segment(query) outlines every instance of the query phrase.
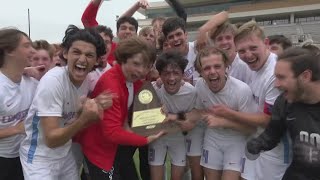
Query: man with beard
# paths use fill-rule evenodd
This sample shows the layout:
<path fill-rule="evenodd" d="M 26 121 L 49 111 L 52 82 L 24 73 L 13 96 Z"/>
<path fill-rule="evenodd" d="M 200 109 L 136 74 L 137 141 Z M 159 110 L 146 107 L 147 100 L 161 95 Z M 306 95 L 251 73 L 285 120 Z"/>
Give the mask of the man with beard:
<path fill-rule="evenodd" d="M 320 149 L 319 151 L 320 141 L 320 93 L 320 61 L 319 56 L 315 55 L 304 49 L 297 47 L 286 50 L 279 58 L 275 68 L 275 75 L 276 77 L 275 86 L 284 92 L 277 98 L 272 111 L 272 117 L 268 126 L 265 130 L 259 137 L 248 142 L 247 147 L 249 153 L 257 154 L 261 151 L 267 151 L 277 146 L 284 134 L 288 131 L 293 144 L 293 159 L 291 164 L 283 177 L 284 180 L 309 180 L 320 179 L 320 175 L 319 171 L 320 165 Z"/>

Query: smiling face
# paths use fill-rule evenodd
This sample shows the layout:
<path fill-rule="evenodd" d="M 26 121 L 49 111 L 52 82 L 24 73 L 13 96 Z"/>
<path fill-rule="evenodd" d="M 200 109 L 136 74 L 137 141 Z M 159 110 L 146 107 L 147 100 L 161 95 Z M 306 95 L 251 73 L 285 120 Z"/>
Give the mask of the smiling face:
<path fill-rule="evenodd" d="M 301 79 L 300 80 L 300 75 L 297 77 L 295 77 L 293 71 L 292 71 L 290 63 L 285 61 L 279 61 L 276 63 L 275 70 L 275 76 L 276 78 L 275 83 L 275 87 L 283 91 L 284 96 L 289 102 L 300 101 L 304 93 L 304 91 Z"/>
<path fill-rule="evenodd" d="M 260 70 L 267 60 L 267 59 L 269 55 L 269 51 L 267 47 L 268 41 L 267 39 L 264 41 L 260 38 L 254 33 L 252 33 L 247 36 L 239 40 L 235 43 L 237 52 L 238 52 L 240 59 L 241 59 L 248 65 L 251 70 L 256 71 Z"/>
<path fill-rule="evenodd" d="M 150 30 L 145 31 L 138 36 L 143 39 L 145 41 L 151 46 L 154 46 L 154 48 L 156 44 L 155 39 L 154 31 L 152 29 Z"/>
<path fill-rule="evenodd" d="M 135 26 L 129 23 L 129 22 L 125 22 L 121 24 L 118 30 L 117 35 L 120 40 L 126 39 L 128 38 L 136 35 L 136 30 Z"/>
<path fill-rule="evenodd" d="M 126 81 L 133 82 L 137 81 L 138 80 L 144 79 L 151 68 L 151 66 L 147 65 L 143 59 L 143 57 L 142 53 L 138 53 L 127 59 L 126 63 L 122 63 L 121 65 L 122 71 L 126 79 Z"/>
<path fill-rule="evenodd" d="M 170 64 L 163 69 L 163 70 L 160 75 L 160 77 L 163 83 L 165 89 L 168 94 L 174 94 L 178 92 L 181 86 L 181 82 L 183 78 L 183 70 L 180 69 L 178 65 Z"/>
<path fill-rule="evenodd" d="M 179 28 L 175 30 L 169 33 L 168 32 L 167 38 L 168 44 L 169 44 L 171 48 L 173 48 L 178 51 L 182 53 L 182 54 L 186 54 L 188 49 L 187 38 L 187 33 L 185 32 L 180 28 Z"/>
<path fill-rule="evenodd" d="M 36 67 L 34 66 L 44 65 L 45 67 L 44 71 L 47 72 L 52 66 L 53 61 L 52 60 L 50 56 L 48 51 L 44 49 L 38 49 L 40 50 L 36 50 L 36 52 L 33 56 L 31 62 L 31 66 Z"/>
<path fill-rule="evenodd" d="M 87 75 L 93 68 L 97 60 L 96 47 L 92 44 L 84 41 L 78 40 L 79 41 L 74 41 L 68 51 L 65 51 L 63 54 L 64 58 L 67 59 L 67 64 L 69 72 L 69 76 L 72 83 L 77 86 L 80 86 L 85 79 Z"/>
<path fill-rule="evenodd" d="M 229 57 L 229 59 L 234 59 L 234 57 L 236 54 L 235 46 L 234 41 L 234 34 L 230 31 L 226 31 L 221 33 L 214 39 L 214 45 L 220 49 L 224 50 L 227 54 Z"/>
<path fill-rule="evenodd" d="M 200 73 L 206 82 L 209 88 L 212 92 L 216 93 L 223 89 L 226 83 L 226 66 L 223 60 L 223 59 L 222 55 L 218 54 L 210 54 L 209 56 L 205 56 L 201 58 L 201 62 Z"/>
<path fill-rule="evenodd" d="M 21 35 L 20 41 L 18 45 L 13 51 L 9 53 L 9 56 L 14 57 L 14 61 L 11 61 L 22 67 L 27 67 L 31 61 L 34 54 L 35 54 L 35 50 L 32 46 L 32 43 L 29 38 L 23 35 Z"/>

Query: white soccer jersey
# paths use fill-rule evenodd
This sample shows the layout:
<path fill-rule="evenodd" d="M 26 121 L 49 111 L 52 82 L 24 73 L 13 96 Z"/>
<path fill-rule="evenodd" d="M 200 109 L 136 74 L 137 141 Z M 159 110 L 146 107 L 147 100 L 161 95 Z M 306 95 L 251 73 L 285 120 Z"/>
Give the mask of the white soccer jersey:
<path fill-rule="evenodd" d="M 32 78 L 23 76 L 20 83 L 13 83 L 10 79 L 0 72 L 0 104 L 0 129 L 11 127 L 16 125 L 20 122 L 25 120 L 35 92 L 38 82 L 38 81 Z M 14 158 L 19 157 L 19 148 L 21 142 L 25 136 L 21 134 L 20 135 L 16 135 L 9 137 L 0 139 L 0 157 L 10 158 Z"/>
<path fill-rule="evenodd" d="M 187 56 L 185 57 L 188 61 L 187 67 L 185 69 L 184 74 L 185 78 L 192 80 L 192 82 L 194 86 L 196 82 L 200 75 L 199 74 L 195 69 L 194 64 L 194 63 L 196 59 L 197 54 L 195 48 L 195 43 L 197 42 L 189 42 L 188 44 L 189 48 Z"/>
<path fill-rule="evenodd" d="M 97 68 L 93 71 L 88 74 L 88 75 L 90 79 L 90 91 L 92 92 L 97 82 L 101 76 L 101 75 L 107 71 L 112 68 L 110 64 L 109 65 L 108 62 L 106 67 L 102 69 L 103 68 Z"/>
<path fill-rule="evenodd" d="M 256 112 L 261 113 L 271 113 L 271 109 L 276 99 L 280 93 L 278 89 L 274 87 L 274 83 L 275 79 L 274 72 L 275 65 L 276 65 L 277 56 L 271 52 L 266 62 L 261 69 L 257 71 L 253 71 L 252 76 L 252 80 L 249 85 L 253 93 L 254 98 L 258 108 Z M 267 174 L 271 177 L 275 177 L 282 176 L 290 160 L 290 154 L 288 138 L 287 136 L 284 136 L 278 146 L 271 150 L 261 153 L 261 157 L 256 160 L 254 165 L 255 169 L 255 175 L 259 178 L 266 177 Z M 264 129 L 258 126 L 258 130 L 255 136 L 258 136 Z M 265 169 L 260 172 L 262 165 L 266 165 Z M 249 162 L 248 167 L 252 169 Z M 246 175 L 246 169 L 245 172 Z"/>
<path fill-rule="evenodd" d="M 76 87 L 70 80 L 67 67 L 55 67 L 46 73 L 41 79 L 27 117 L 25 124 L 26 133 L 27 137 L 22 141 L 21 146 L 20 155 L 22 160 L 31 163 L 34 161 L 41 162 L 58 160 L 65 157 L 71 149 L 71 140 L 62 146 L 55 148 L 49 148 L 45 143 L 44 135 L 40 123 L 40 118 L 52 116 L 61 118 L 60 125 L 62 128 L 73 121 L 80 103 L 79 99 L 82 95 L 86 97 L 89 91 L 89 78 L 87 77 L 80 87 Z"/>
<path fill-rule="evenodd" d="M 252 96 L 252 93 L 249 86 L 243 82 L 235 78 L 229 76 L 223 89 L 216 93 L 214 93 L 211 91 L 203 78 L 199 79 L 196 85 L 197 97 L 198 98 L 197 103 L 198 108 L 209 108 L 215 105 L 225 105 L 230 108 L 236 111 L 245 112 L 254 112 L 256 109 L 256 105 Z M 234 137 L 243 136 L 243 134 L 237 131 L 231 129 L 221 128 L 211 128 L 206 130 L 216 136 L 223 137 L 229 139 L 230 137 Z"/>
<path fill-rule="evenodd" d="M 228 75 L 240 80 L 245 83 L 248 84 L 251 82 L 252 71 L 245 62 L 242 61 L 239 57 L 238 52 L 234 60 L 231 65 L 227 68 L 227 73 Z"/>
<path fill-rule="evenodd" d="M 196 97 L 196 93 L 195 89 L 190 83 L 186 82 L 180 87 L 180 88 L 178 92 L 177 93 L 172 95 L 167 93 L 164 87 L 164 85 L 161 86 L 161 88 L 157 88 L 156 84 L 154 82 L 153 85 L 159 98 L 161 102 L 161 103 L 165 105 L 168 112 L 173 113 L 183 112 L 187 112 L 191 111 L 194 107 L 194 105 Z"/>
<path fill-rule="evenodd" d="M 253 94 L 255 101 L 258 105 L 258 111 L 256 112 L 264 112 L 265 103 L 270 104 L 268 105 L 273 105 L 280 92 L 277 88 L 274 87 L 275 76 L 274 75 L 274 70 L 277 58 L 277 55 L 270 53 L 270 54 L 266 62 L 263 66 L 259 71 L 252 71 L 252 80 L 250 84 L 249 85 L 253 93 Z"/>

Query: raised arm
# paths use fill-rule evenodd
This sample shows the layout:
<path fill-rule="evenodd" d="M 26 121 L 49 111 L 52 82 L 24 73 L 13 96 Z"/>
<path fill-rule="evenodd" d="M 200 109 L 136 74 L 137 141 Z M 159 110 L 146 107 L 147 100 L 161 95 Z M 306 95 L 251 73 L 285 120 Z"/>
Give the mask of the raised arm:
<path fill-rule="evenodd" d="M 185 20 L 186 23 L 187 21 L 187 14 L 184 7 L 182 5 L 179 0 L 166 0 L 166 1 L 174 10 L 179 17 Z"/>
<path fill-rule="evenodd" d="M 88 5 L 85 10 L 81 18 L 82 24 L 83 22 L 84 27 L 88 28 L 89 27 L 94 27 L 98 25 L 98 22 L 96 20 L 97 13 L 101 3 L 104 2 L 101 0 L 92 0 Z"/>
<path fill-rule="evenodd" d="M 147 9 L 145 8 L 149 7 L 149 4 L 147 0 L 138 0 L 134 5 L 130 7 L 127 11 L 120 16 L 120 18 L 123 17 L 129 17 L 133 16 L 134 13 L 139 10 L 139 8 Z"/>
<path fill-rule="evenodd" d="M 210 31 L 215 31 L 219 25 L 223 24 L 224 22 L 228 20 L 229 16 L 227 11 L 223 11 L 219 13 L 212 16 L 210 20 L 209 20 L 203 25 L 198 29 L 198 34 L 196 42 L 196 48 L 198 51 L 204 47 L 208 44 L 208 39 L 207 33 Z"/>

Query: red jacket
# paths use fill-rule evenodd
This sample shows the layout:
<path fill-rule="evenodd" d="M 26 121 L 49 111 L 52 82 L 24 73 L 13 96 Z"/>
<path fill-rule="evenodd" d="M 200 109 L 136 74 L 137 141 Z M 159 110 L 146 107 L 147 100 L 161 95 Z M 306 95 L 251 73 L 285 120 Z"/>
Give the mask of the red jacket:
<path fill-rule="evenodd" d="M 128 114 L 128 109 L 127 105 L 129 96 L 126 84 L 126 81 L 124 76 L 120 65 L 115 65 L 114 67 L 102 75 L 98 81 L 92 94 L 94 98 L 102 92 L 106 90 L 116 95 L 117 97 L 113 99 L 113 105 L 108 109 L 104 111 L 104 116 L 102 120 L 97 123 L 90 126 L 83 131 L 80 136 L 80 143 L 81 143 L 83 152 L 88 159 L 92 163 L 98 167 L 107 171 L 110 170 L 113 165 L 114 160 L 118 145 L 125 145 L 142 146 L 147 144 L 147 138 L 138 135 L 127 131 L 123 127 Z M 134 93 L 136 93 L 141 86 L 143 82 L 139 81 L 134 83 Z"/>
<path fill-rule="evenodd" d="M 89 5 L 88 5 L 83 14 L 81 18 L 82 24 L 83 22 L 84 27 L 88 28 L 89 27 L 93 27 L 98 26 L 98 23 L 96 19 L 97 14 L 99 7 L 100 6 L 97 6 L 90 1 Z M 115 52 L 116 46 L 117 44 L 114 42 L 112 42 L 111 52 L 107 58 L 108 63 L 112 66 L 113 66 L 113 62 L 115 61 L 114 50 Z"/>

